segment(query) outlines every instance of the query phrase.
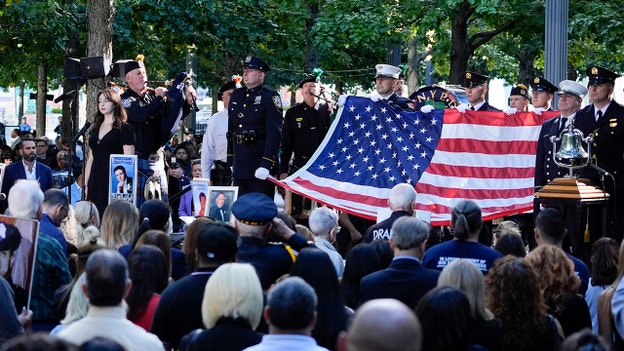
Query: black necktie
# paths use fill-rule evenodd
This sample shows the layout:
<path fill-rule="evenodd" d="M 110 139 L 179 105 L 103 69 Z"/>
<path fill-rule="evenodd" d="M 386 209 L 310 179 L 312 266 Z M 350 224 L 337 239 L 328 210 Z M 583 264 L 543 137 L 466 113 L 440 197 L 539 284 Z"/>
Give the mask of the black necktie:
<path fill-rule="evenodd" d="M 598 118 L 595 120 L 597 121 L 601 119 L 603 115 L 603 112 L 600 110 L 598 110 L 597 113 Z"/>
<path fill-rule="evenodd" d="M 470 108 L 471 110 L 475 110 L 474 106 L 471 106 Z"/>
<path fill-rule="evenodd" d="M 565 117 L 561 117 L 561 119 L 559 131 L 560 132 L 564 129 L 565 129 L 567 121 L 567 118 Z"/>

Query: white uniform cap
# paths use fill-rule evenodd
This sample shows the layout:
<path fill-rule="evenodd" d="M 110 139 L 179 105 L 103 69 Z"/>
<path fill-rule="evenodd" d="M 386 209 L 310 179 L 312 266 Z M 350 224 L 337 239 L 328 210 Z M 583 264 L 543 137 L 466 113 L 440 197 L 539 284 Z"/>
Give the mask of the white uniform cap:
<path fill-rule="evenodd" d="M 402 72 L 400 68 L 392 65 L 386 64 L 378 64 L 374 67 L 376 68 L 376 73 L 375 78 L 384 77 L 396 79 L 399 79 L 400 73 Z"/>
<path fill-rule="evenodd" d="M 564 80 L 559 83 L 559 91 L 556 93 L 560 95 L 566 93 L 575 95 L 583 99 L 588 92 L 588 89 L 584 86 L 575 81 L 569 80 Z"/>

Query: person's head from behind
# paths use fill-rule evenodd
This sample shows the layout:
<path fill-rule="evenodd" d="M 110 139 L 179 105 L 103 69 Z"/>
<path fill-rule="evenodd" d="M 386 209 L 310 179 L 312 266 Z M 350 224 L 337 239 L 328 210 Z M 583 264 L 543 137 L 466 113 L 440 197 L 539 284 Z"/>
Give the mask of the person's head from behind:
<path fill-rule="evenodd" d="M 288 277 L 275 285 L 269 292 L 267 304 L 264 310 L 264 317 L 269 327 L 269 333 L 298 334 L 310 335 L 316 321 L 317 312 L 316 311 L 318 301 L 317 296 L 313 288 L 300 277 Z"/>
<path fill-rule="evenodd" d="M 619 248 L 617 242 L 610 238 L 605 237 L 597 240 L 592 247 L 592 251 L 590 259 L 591 265 L 591 269 L 590 276 L 592 280 L 592 285 L 596 286 L 601 285 L 609 285 L 613 283 L 617 276 L 617 268 L 619 260 Z"/>
<path fill-rule="evenodd" d="M 130 319 L 140 318 L 145 312 L 149 302 L 153 294 L 160 294 L 167 287 L 168 283 L 169 273 L 165 257 L 161 250 L 157 247 L 152 245 L 141 245 L 134 248 L 127 258 L 129 272 L 133 287 L 126 298 L 129 308 L 127 316 Z"/>
<path fill-rule="evenodd" d="M 391 263 L 394 257 L 394 252 L 388 240 L 381 238 L 373 240 L 370 244 L 372 248 L 376 251 L 381 261 L 382 269 L 387 268 Z"/>
<path fill-rule="evenodd" d="M 564 237 L 567 233 L 567 231 L 563 217 L 555 208 L 545 208 L 539 212 L 536 218 L 534 233 L 537 245 L 548 244 L 560 246 Z"/>
<path fill-rule="evenodd" d="M 137 232 L 134 243 L 136 244 L 136 241 L 141 234 L 150 229 L 160 230 L 166 232 L 170 229 L 171 210 L 168 204 L 159 199 L 152 199 L 144 202 L 141 206 L 139 212 L 139 216 L 141 223 Z"/>
<path fill-rule="evenodd" d="M 610 343 L 605 341 L 604 338 L 599 335 L 593 333 L 588 327 L 582 330 L 572 334 L 567 337 L 563 342 L 561 346 L 561 351 L 607 351 L 611 350 Z"/>
<path fill-rule="evenodd" d="M 169 276 L 171 273 L 171 269 L 172 265 L 171 260 L 171 249 L 172 251 L 171 240 L 169 235 L 162 231 L 158 230 L 148 230 L 141 235 L 134 246 L 133 251 L 140 246 L 148 245 L 149 246 L 153 246 L 159 249 L 165 258 L 166 264 L 166 270 Z"/>
<path fill-rule="evenodd" d="M 430 225 L 419 219 L 412 217 L 404 216 L 397 219 L 393 224 L 391 230 L 390 243 L 396 255 L 398 251 L 407 251 L 419 258 L 421 258 L 425 250 L 425 246 L 429 235 Z"/>
<path fill-rule="evenodd" d="M 79 351 L 125 351 L 124 347 L 114 340 L 112 338 L 115 336 L 107 337 L 99 336 L 92 338 L 82 344 Z"/>
<path fill-rule="evenodd" d="M 68 342 L 62 339 L 52 336 L 47 332 L 37 332 L 33 334 L 27 333 L 14 337 L 1 345 L 0 350 L 5 351 L 77 351 L 80 349 Z"/>
<path fill-rule="evenodd" d="M 214 221 L 207 217 L 198 217 L 191 223 L 190 223 L 186 229 L 182 246 L 182 251 L 184 252 L 187 264 L 190 272 L 194 272 L 197 267 L 198 263 L 198 259 L 196 253 L 196 247 L 197 237 L 199 232 L 206 224 L 210 223 L 214 223 Z"/>
<path fill-rule="evenodd" d="M 226 263 L 235 262 L 238 249 L 237 243 L 238 237 L 235 229 L 229 225 L 221 223 L 206 223 L 199 231 L 196 238 L 196 247 L 195 254 L 199 263 L 199 267 L 210 267 L 214 268 Z"/>
<path fill-rule="evenodd" d="M 461 200 L 453 209 L 451 215 L 451 221 L 453 228 L 453 234 L 455 238 L 461 241 L 473 240 L 477 241 L 483 222 L 481 209 L 474 201 L 468 200 Z"/>
<path fill-rule="evenodd" d="M 449 351 L 458 350 L 466 350 L 468 346 L 472 329 L 471 313 L 469 300 L 461 290 L 451 286 L 442 286 L 429 291 L 419 302 L 416 308 L 416 314 L 423 327 L 423 350 L 445 350 Z"/>
<path fill-rule="evenodd" d="M 107 247 L 112 249 L 116 249 L 125 244 L 129 243 L 133 240 L 138 224 L 139 217 L 135 206 L 130 203 L 130 202 L 122 200 L 117 200 L 110 203 L 106 208 L 102 216 L 101 227 L 101 231 L 102 237 L 105 242 Z"/>
<path fill-rule="evenodd" d="M 236 219 L 234 223 L 236 228 L 241 236 L 250 237 L 264 238 L 269 232 L 271 228 L 271 220 L 278 215 L 277 207 L 273 199 L 262 193 L 252 192 L 240 196 L 233 204 L 231 210 Z"/>
<path fill-rule="evenodd" d="M 83 286 L 86 281 L 86 275 L 83 271 L 78 277 L 71 291 L 66 309 L 65 318 L 61 320 L 61 324 L 66 325 L 70 324 L 75 321 L 79 320 L 86 316 L 88 311 L 89 305 L 89 301 L 87 297 L 83 291 Z"/>
<path fill-rule="evenodd" d="M 358 308 L 346 336 L 346 351 L 417 351 L 421 350 L 423 335 L 422 327 L 414 312 L 404 304 L 394 299 L 376 299 L 367 302 Z"/>
<path fill-rule="evenodd" d="M 392 211 L 405 211 L 411 214 L 413 213 L 416 199 L 416 192 L 413 186 L 407 183 L 399 183 L 392 188 L 390 192 L 389 199 L 389 206 Z"/>
<path fill-rule="evenodd" d="M 93 202 L 89 201 L 78 201 L 74 206 L 74 215 L 78 224 L 84 228 L 88 227 L 89 225 L 93 225 L 96 227 L 100 227 L 100 215 L 98 210 L 96 206 Z"/>
<path fill-rule="evenodd" d="M 131 283 L 127 266 L 126 261 L 118 252 L 108 249 L 102 249 L 92 253 L 87 261 L 85 272 L 86 272 L 86 282 L 83 290 L 89 299 L 90 304 L 94 306 L 107 307 L 116 306 L 120 305 L 124 297 L 129 291 L 131 287 Z"/>
<path fill-rule="evenodd" d="M 223 318 L 242 319 L 254 330 L 258 327 L 262 315 L 263 307 L 263 293 L 260 281 L 252 265 L 245 263 L 228 263 L 221 266 L 212 274 L 205 287 L 202 305 L 202 319 L 205 327 L 209 329 L 215 326 L 219 320 Z"/>
<path fill-rule="evenodd" d="M 318 207 L 312 211 L 309 217 L 309 225 L 310 229 L 314 235 L 320 237 L 327 238 L 328 241 L 332 242 L 335 237 L 338 226 L 338 216 L 336 212 L 327 207 Z"/>
<path fill-rule="evenodd" d="M 507 233 L 512 233 L 516 234 L 520 236 L 522 235 L 519 227 L 517 223 L 511 220 L 505 220 L 497 225 L 493 232 L 493 236 L 492 245 L 495 246 L 499 238 L 503 235 Z"/>
<path fill-rule="evenodd" d="M 10 188 L 8 196 L 8 209 L 11 215 L 12 216 L 30 219 L 39 219 L 41 215 L 41 209 L 44 199 L 44 194 L 41 190 L 37 182 L 32 180 L 19 180 Z"/>
<path fill-rule="evenodd" d="M 525 261 L 536 273 L 539 279 L 540 287 L 546 301 L 550 301 L 559 306 L 565 294 L 571 293 L 575 294 L 580 284 L 580 280 L 576 275 L 574 271 L 574 264 L 563 250 L 553 245 L 539 245 L 526 256 Z"/>
<path fill-rule="evenodd" d="M 494 316 L 489 312 L 485 306 L 485 280 L 482 272 L 472 261 L 465 259 L 456 259 L 443 269 L 438 279 L 438 286 L 452 286 L 457 288 L 464 292 L 470 303 L 471 311 L 471 318 L 477 321 L 490 320 Z"/>
<path fill-rule="evenodd" d="M 509 232 L 504 234 L 498 239 L 494 248 L 498 251 L 505 255 L 512 255 L 518 257 L 526 257 L 526 250 L 524 242 L 521 236 L 511 232 Z"/>

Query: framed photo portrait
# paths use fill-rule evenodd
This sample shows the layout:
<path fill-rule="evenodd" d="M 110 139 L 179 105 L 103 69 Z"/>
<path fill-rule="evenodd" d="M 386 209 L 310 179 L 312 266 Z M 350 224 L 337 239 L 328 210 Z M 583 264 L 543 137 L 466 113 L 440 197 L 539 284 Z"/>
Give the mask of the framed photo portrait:
<path fill-rule="evenodd" d="M 195 178 L 191 180 L 192 202 L 192 212 L 194 216 L 208 216 L 209 208 L 209 199 L 208 197 L 209 193 L 210 183 L 209 179 L 201 178 Z"/>
<path fill-rule="evenodd" d="M 136 187 L 138 167 L 137 161 L 138 159 L 136 155 L 110 154 L 109 173 L 109 203 L 115 200 L 124 200 L 136 205 Z"/>
<path fill-rule="evenodd" d="M 0 215 L 0 274 L 8 281 L 14 292 L 14 300 L 17 310 L 21 311 L 23 307 L 30 308 L 31 291 L 36 251 L 36 245 L 39 228 L 39 221 Z"/>
<path fill-rule="evenodd" d="M 231 218 L 231 208 L 238 195 L 238 186 L 213 186 L 209 188 L 208 200 L 209 198 L 209 211 L 208 215 L 216 220 L 216 221 L 221 222 L 229 223 Z"/>

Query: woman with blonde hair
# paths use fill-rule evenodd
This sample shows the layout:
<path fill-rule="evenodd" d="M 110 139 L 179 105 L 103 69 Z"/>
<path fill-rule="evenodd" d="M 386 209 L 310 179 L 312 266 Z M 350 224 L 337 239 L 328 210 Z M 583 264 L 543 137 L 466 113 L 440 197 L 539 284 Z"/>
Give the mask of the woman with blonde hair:
<path fill-rule="evenodd" d="M 84 228 L 89 227 L 87 226 L 92 225 L 99 228 L 100 226 L 100 214 L 97 208 L 93 202 L 89 201 L 78 201 L 74 206 L 74 210 L 76 221 Z"/>
<path fill-rule="evenodd" d="M 472 261 L 465 259 L 456 259 L 444 268 L 439 276 L 437 286 L 450 286 L 455 287 L 464 292 L 470 304 L 471 314 L 473 329 L 471 334 L 470 343 L 484 346 L 491 351 L 502 350 L 501 332 L 499 322 L 495 319 L 493 314 L 487 309 L 485 302 L 485 280 L 480 270 Z"/>
<path fill-rule="evenodd" d="M 202 350 L 239 351 L 261 342 L 262 334 L 254 331 L 259 325 L 263 309 L 263 294 L 260 281 L 252 265 L 244 263 L 228 263 L 221 266 L 215 271 L 206 284 L 202 306 L 202 319 L 206 329 L 194 337 L 192 332 L 183 338 L 180 345 L 180 350 Z"/>
<path fill-rule="evenodd" d="M 116 200 L 109 204 L 103 214 L 100 231 L 107 248 L 116 249 L 132 241 L 138 226 L 139 218 L 137 208 L 127 201 L 123 200 Z"/>
<path fill-rule="evenodd" d="M 581 282 L 574 272 L 574 265 L 563 250 L 552 245 L 543 244 L 539 246 L 528 254 L 525 259 L 526 264 L 533 269 L 538 277 L 538 282 L 545 302 L 548 307 L 548 312 L 554 316 L 560 322 L 565 337 L 586 328 L 591 328 L 591 319 L 588 306 L 583 297 L 576 294 Z"/>

